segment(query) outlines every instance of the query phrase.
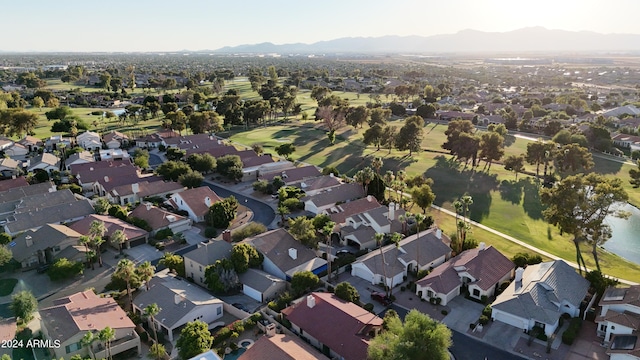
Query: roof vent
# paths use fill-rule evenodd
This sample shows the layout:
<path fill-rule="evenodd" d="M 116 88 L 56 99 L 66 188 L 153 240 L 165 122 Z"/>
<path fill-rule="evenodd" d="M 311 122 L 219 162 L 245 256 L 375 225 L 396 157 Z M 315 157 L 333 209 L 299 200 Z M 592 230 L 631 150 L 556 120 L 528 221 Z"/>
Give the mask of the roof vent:
<path fill-rule="evenodd" d="M 289 256 L 294 260 L 298 259 L 297 258 L 297 249 L 293 248 L 289 248 L 288 251 Z"/>

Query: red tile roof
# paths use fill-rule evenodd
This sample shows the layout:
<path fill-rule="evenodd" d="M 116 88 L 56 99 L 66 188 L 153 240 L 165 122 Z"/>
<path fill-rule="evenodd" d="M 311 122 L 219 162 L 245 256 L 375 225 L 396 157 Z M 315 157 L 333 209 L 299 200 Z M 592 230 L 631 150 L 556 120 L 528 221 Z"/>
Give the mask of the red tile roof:
<path fill-rule="evenodd" d="M 238 360 L 315 360 L 328 359 L 317 350 L 297 337 L 281 334 L 275 334 L 273 337 L 263 336 L 256 341 L 253 345 L 238 358 Z"/>
<path fill-rule="evenodd" d="M 84 235 L 89 234 L 89 230 L 92 222 L 95 221 L 103 222 L 107 230 L 105 236 L 109 237 L 117 230 L 122 230 L 130 241 L 131 240 L 149 235 L 148 232 L 114 217 L 106 215 L 98 215 L 94 214 L 86 217 L 85 218 L 74 223 L 69 226 L 72 229 Z"/>
<path fill-rule="evenodd" d="M 217 202 L 222 200 L 212 189 L 206 186 L 202 186 L 200 187 L 186 190 L 181 192 L 176 195 L 182 198 L 182 199 L 196 215 L 200 216 L 205 214 L 208 210 L 210 205 L 208 206 L 205 202 L 205 198 L 210 197 L 210 204 L 212 205 Z"/>
<path fill-rule="evenodd" d="M 310 297 L 314 299 L 316 304 L 312 307 L 308 306 L 309 297 L 300 302 L 285 309 L 282 312 L 290 322 L 333 350 L 346 360 L 359 360 L 366 359 L 369 339 L 369 331 L 381 327 L 383 320 L 379 317 L 350 302 L 346 302 L 329 293 L 311 293 Z"/>

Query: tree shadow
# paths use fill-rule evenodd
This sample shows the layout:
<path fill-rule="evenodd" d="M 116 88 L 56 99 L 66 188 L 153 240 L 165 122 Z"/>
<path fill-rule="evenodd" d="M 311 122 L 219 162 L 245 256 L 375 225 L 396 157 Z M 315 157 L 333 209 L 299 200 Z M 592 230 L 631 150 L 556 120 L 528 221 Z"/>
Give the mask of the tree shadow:
<path fill-rule="evenodd" d="M 595 156 L 593 157 L 594 167 L 590 170 L 601 174 L 615 174 L 619 172 L 623 165 L 621 162 L 616 161 L 602 158 Z"/>
<path fill-rule="evenodd" d="M 520 178 L 519 182 L 506 180 L 501 181 L 499 188 L 500 195 L 502 200 L 507 201 L 515 205 L 520 204 L 522 198 L 524 185 L 523 184 L 524 180 Z"/>
<path fill-rule="evenodd" d="M 504 136 L 504 147 L 508 147 L 514 144 L 516 140 L 516 137 L 512 135 L 508 135 Z"/>
<path fill-rule="evenodd" d="M 531 218 L 535 220 L 539 220 L 544 218 L 542 212 L 544 210 L 544 206 L 541 203 L 539 193 L 539 185 L 535 181 L 531 179 L 527 179 L 527 181 L 523 182 L 524 187 L 524 191 L 523 208 L 526 214 Z"/>
<path fill-rule="evenodd" d="M 467 193 L 473 197 L 473 203 L 470 207 L 470 218 L 476 221 L 480 221 L 490 214 L 491 199 L 491 192 L 497 190 L 499 185 L 496 174 L 488 174 L 470 170 L 459 170 L 460 164 L 443 156 L 438 156 L 436 159 L 436 165 L 426 170 L 424 176 L 434 180 L 433 191 L 437 194 L 434 204 L 441 206 L 446 203 L 451 203 L 459 199 Z"/>

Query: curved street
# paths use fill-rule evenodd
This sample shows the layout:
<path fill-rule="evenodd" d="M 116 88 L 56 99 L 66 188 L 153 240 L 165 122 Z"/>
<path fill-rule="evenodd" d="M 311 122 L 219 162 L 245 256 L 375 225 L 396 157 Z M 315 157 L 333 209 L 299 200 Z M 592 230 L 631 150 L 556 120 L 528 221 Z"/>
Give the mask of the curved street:
<path fill-rule="evenodd" d="M 237 199 L 239 203 L 249 208 L 253 212 L 254 216 L 252 221 L 264 224 L 269 229 L 275 218 L 275 212 L 271 206 L 263 202 L 221 186 L 205 180 L 203 184 L 211 188 L 215 193 L 224 198 L 228 197 L 232 195 Z"/>

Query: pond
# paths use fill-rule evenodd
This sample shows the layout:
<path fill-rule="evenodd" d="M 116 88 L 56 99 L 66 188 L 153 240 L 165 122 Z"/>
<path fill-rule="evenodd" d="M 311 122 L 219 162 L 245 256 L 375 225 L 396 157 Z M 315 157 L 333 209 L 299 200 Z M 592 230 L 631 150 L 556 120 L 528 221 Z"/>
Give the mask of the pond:
<path fill-rule="evenodd" d="M 611 217 L 605 220 L 612 230 L 612 237 L 604 244 L 603 248 L 608 251 L 626 259 L 636 264 L 640 264 L 640 209 L 630 205 L 626 204 L 620 207 L 620 210 L 628 211 L 631 215 L 627 220 Z"/>

